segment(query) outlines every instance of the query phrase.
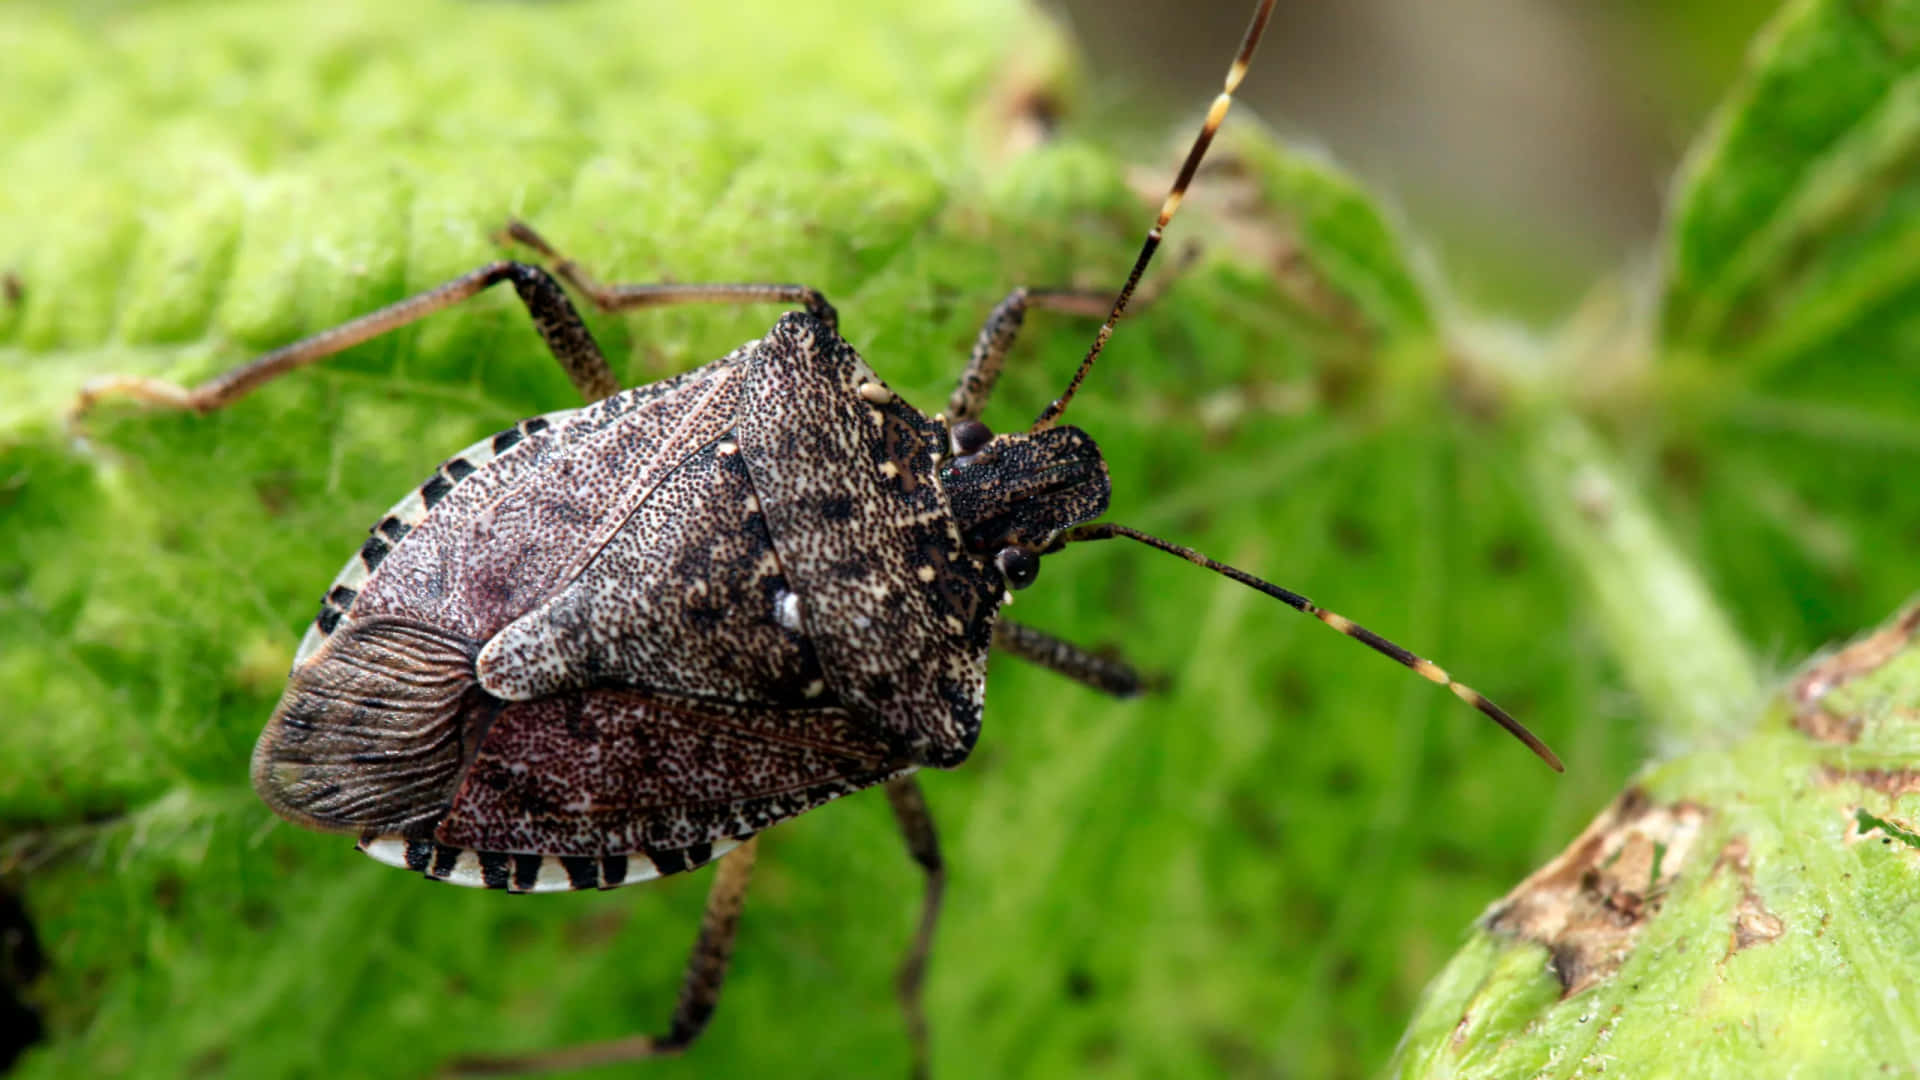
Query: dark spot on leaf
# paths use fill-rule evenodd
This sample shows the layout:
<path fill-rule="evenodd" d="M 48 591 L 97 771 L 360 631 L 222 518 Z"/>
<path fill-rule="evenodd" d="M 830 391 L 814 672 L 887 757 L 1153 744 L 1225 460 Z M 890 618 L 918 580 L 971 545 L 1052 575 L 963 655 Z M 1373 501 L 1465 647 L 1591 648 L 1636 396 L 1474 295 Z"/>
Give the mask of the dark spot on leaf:
<path fill-rule="evenodd" d="M 1512 575 L 1524 571 L 1527 561 L 1526 550 L 1517 540 L 1507 538 L 1498 541 L 1490 548 L 1487 557 L 1489 567 L 1497 575 Z"/>
<path fill-rule="evenodd" d="M 1230 794 L 1227 801 L 1228 814 L 1233 823 L 1239 828 L 1254 849 L 1264 852 L 1276 851 L 1284 844 L 1284 825 L 1269 809 L 1265 798 L 1243 789 L 1237 789 Z"/>
<path fill-rule="evenodd" d="M 1338 796 L 1350 794 L 1359 787 L 1360 773 L 1352 762 L 1339 762 L 1329 769 L 1323 780 L 1324 789 L 1329 795 Z"/>
<path fill-rule="evenodd" d="M 1287 667 L 1281 670 L 1275 684 L 1275 692 L 1282 710 L 1286 713 L 1297 715 L 1311 712 L 1316 704 L 1312 681 L 1298 668 Z"/>
<path fill-rule="evenodd" d="M 1371 528 L 1364 521 L 1340 514 L 1330 522 L 1330 532 L 1334 543 L 1342 551 L 1353 556 L 1364 556 L 1372 553 L 1375 544 Z"/>
<path fill-rule="evenodd" d="M 277 918 L 274 907 L 262 900 L 251 900 L 242 904 L 239 910 L 238 917 L 241 924 L 251 930 L 260 931 L 268 930 L 276 924 Z"/>
<path fill-rule="evenodd" d="M 566 924 L 563 930 L 564 939 L 567 945 L 575 949 L 592 949 L 604 947 L 615 939 L 629 919 L 630 908 L 614 907 L 591 912 Z"/>
<path fill-rule="evenodd" d="M 223 1071 L 228 1059 L 229 1053 L 226 1047 L 216 1045 L 196 1054 L 186 1065 L 186 1074 L 191 1077 L 199 1077 L 215 1075 Z"/>
<path fill-rule="evenodd" d="M 1076 1002 L 1084 1002 L 1093 998 L 1098 990 L 1092 975 L 1083 967 L 1076 965 L 1067 971 L 1064 983 L 1064 991 L 1069 999 Z"/>
<path fill-rule="evenodd" d="M 45 968 L 45 958 L 32 922 L 20 898 L 10 892 L 0 891 L 0 1073 L 9 1069 L 27 1049 L 45 1038 L 45 1028 L 40 1016 L 27 1002 L 22 992 L 41 975 Z"/>
<path fill-rule="evenodd" d="M 1659 472 L 1668 485 L 1676 491 L 1687 496 L 1697 496 L 1704 487 L 1706 468 L 1705 462 L 1698 448 L 1689 445 L 1669 444 L 1661 449 L 1658 458 Z"/>
<path fill-rule="evenodd" d="M 1332 984 L 1336 987 L 1349 986 L 1358 978 L 1362 964 L 1352 951 L 1342 951 L 1335 959 L 1329 977 Z"/>
<path fill-rule="evenodd" d="M 276 472 L 258 478 L 254 484 L 255 495 L 270 517 L 283 517 L 293 506 L 294 475 L 287 472 Z"/>

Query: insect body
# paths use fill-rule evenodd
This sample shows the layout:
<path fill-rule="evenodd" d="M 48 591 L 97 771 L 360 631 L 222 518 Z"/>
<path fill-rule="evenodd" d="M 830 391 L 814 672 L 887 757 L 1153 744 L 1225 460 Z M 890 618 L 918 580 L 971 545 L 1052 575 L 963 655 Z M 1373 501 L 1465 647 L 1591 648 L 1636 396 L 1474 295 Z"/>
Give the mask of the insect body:
<path fill-rule="evenodd" d="M 445 878 L 517 890 L 621 884 L 698 864 L 770 825 L 842 794 L 927 766 L 959 765 L 979 734 L 986 661 L 1003 583 L 963 547 L 963 534 L 994 528 L 995 499 L 961 499 L 972 517 L 956 517 L 940 472 L 948 431 L 899 400 L 820 318 L 794 312 L 762 339 L 681 377 L 522 423 L 452 459 L 378 524 L 333 587 L 295 662 L 291 685 L 255 752 L 254 785 L 279 814 L 320 828 L 362 830 L 369 853 Z M 1086 502 L 1104 508 L 1107 479 L 1096 455 L 1082 472 Z M 1063 428 L 1039 445 L 1092 448 L 1084 436 Z"/>
<path fill-rule="evenodd" d="M 919 1070 L 926 1060 L 919 992 L 946 872 L 915 770 L 961 765 L 979 737 L 988 653 L 998 647 L 1117 696 L 1138 693 L 1142 683 L 1129 666 L 998 616 L 1008 591 L 1033 584 L 1042 558 L 1073 543 L 1121 537 L 1144 542 L 1265 592 L 1454 690 L 1559 767 L 1549 751 L 1501 710 L 1430 663 L 1295 594 L 1190 550 L 1098 519 L 1109 503 L 1108 469 L 1089 435 L 1058 423 L 1121 316 L 1220 123 L 1274 5 L 1265 0 L 1118 299 L 1069 289 L 1013 289 L 987 319 L 946 412 L 929 418 L 900 399 L 840 335 L 837 312 L 816 290 L 798 285 L 600 285 L 521 223 L 508 232 L 550 265 L 496 261 L 430 291 L 266 355 L 193 389 L 126 376 L 91 384 L 76 409 L 113 393 L 202 412 L 225 406 L 261 383 L 506 282 L 513 285 L 546 343 L 589 405 L 526 420 L 453 456 L 382 518 L 328 590 L 252 760 L 253 785 L 277 814 L 306 826 L 355 834 L 369 856 L 448 882 L 519 892 L 613 887 L 720 861 L 680 1001 L 667 1033 L 551 1054 L 464 1062 L 466 1070 L 493 1073 L 627 1060 L 684 1050 L 713 1012 L 760 831 L 849 792 L 882 785 L 929 885 L 900 983 Z M 623 392 L 555 274 L 607 312 L 688 302 L 778 302 L 796 306 L 765 336 L 684 375 Z M 1026 430 L 995 435 L 978 419 L 1026 312 L 1035 307 L 1107 318 L 1065 392 Z"/>

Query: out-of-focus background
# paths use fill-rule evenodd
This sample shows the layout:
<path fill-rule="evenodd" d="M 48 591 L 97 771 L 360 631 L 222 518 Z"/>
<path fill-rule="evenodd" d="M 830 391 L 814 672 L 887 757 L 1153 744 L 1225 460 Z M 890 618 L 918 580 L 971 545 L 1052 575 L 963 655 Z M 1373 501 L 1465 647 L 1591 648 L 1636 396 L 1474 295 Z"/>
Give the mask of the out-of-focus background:
<path fill-rule="evenodd" d="M 1775 5 L 1701 0 L 1443 0 L 1282 0 L 1262 48 L 1258 77 L 1248 81 L 1243 98 L 1283 135 L 1322 146 L 1405 212 L 1419 236 L 1441 255 L 1456 293 L 1480 306 L 1545 321 L 1562 312 L 1596 277 L 1644 254 L 1652 243 L 1674 168 L 1711 107 L 1733 79 L 1748 41 Z M 1081 44 L 1095 85 L 1141 109 L 1194 113 L 1221 77 L 1222 43 L 1232 41 L 1254 5 L 1242 0 L 1050 0 Z"/>

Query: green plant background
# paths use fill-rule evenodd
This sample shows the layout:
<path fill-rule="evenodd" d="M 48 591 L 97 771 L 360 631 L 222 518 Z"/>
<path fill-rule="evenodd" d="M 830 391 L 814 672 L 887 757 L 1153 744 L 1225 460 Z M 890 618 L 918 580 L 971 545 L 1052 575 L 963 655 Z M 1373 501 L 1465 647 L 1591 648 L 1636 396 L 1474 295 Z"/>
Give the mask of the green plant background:
<path fill-rule="evenodd" d="M 245 786 L 245 761 L 325 582 L 385 508 L 452 449 L 571 397 L 511 296 L 489 296 L 367 345 L 206 418 L 104 407 L 77 443 L 60 417 L 87 377 L 124 370 L 193 380 L 497 257 L 492 231 L 515 214 L 609 278 L 808 281 L 836 301 L 848 336 L 908 399 L 937 408 L 985 311 L 1013 284 L 1117 283 L 1149 214 L 1104 132 L 1080 129 L 1020 151 L 1012 103 L 1035 86 L 1075 101 L 1072 51 L 1056 29 L 1016 2 L 919 4 L 911 19 L 761 7 L 649 18 L 614 3 L 219 5 L 183 1 L 87 18 L 15 4 L 0 12 L 0 264 L 21 286 L 0 308 L 0 848 L 51 960 L 27 993 L 51 1028 L 20 1076 L 421 1075 L 455 1052 L 535 1048 L 658 1027 L 669 1010 L 706 884 L 701 875 L 608 894 L 518 898 L 431 885 L 273 820 Z M 1121 333 L 1075 411 L 1114 469 L 1114 519 L 1167 534 L 1289 584 L 1436 658 L 1525 718 L 1572 766 L 1557 778 L 1451 697 L 1253 594 L 1151 552 L 1106 544 L 1053 557 L 1014 614 L 1171 674 L 1168 693 L 1122 706 L 1010 661 L 995 663 L 983 743 L 964 770 L 925 778 L 954 872 L 928 991 L 938 1075 L 1365 1075 L 1385 1062 L 1419 997 L 1485 905 L 1570 839 L 1649 753 L 1737 744 L 1779 673 L 1810 650 L 1875 624 L 1908 594 L 1920 531 L 1920 325 L 1915 318 L 1919 8 L 1838 1 L 1790 3 L 1688 162 L 1656 275 L 1603 286 L 1561 332 L 1544 340 L 1462 316 L 1383 211 L 1339 172 L 1230 120 L 1251 208 L 1196 202 L 1175 231 L 1207 241 L 1206 254 Z M 890 980 L 921 889 L 880 798 L 861 795 L 769 834 L 721 1012 L 696 1054 L 647 1075 L 891 1075 L 907 1063 Z M 765 330 L 773 310 L 689 310 L 591 322 L 633 383 L 689 367 Z M 1036 314 L 988 420 L 1018 424 L 1058 389 L 1090 328 Z M 1705 770 L 1720 788 L 1776 780 Z"/>

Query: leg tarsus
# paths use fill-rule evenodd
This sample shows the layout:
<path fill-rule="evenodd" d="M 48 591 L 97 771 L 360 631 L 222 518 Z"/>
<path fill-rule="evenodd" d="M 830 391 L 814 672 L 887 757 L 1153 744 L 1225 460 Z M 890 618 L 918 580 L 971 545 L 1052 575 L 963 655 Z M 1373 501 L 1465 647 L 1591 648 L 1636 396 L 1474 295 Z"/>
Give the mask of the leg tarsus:
<path fill-rule="evenodd" d="M 926 885 L 920 917 L 912 943 L 897 972 L 896 987 L 906 1021 L 912 1054 L 912 1077 L 923 1080 L 929 1075 L 929 1037 L 923 1002 L 923 990 L 930 949 L 943 901 L 946 875 L 934 822 L 916 778 L 909 774 L 886 783 L 886 793 L 912 857 L 924 869 Z"/>
<path fill-rule="evenodd" d="M 133 376 L 105 376 L 88 382 L 69 411 L 69 424 L 75 426 L 98 401 L 109 396 L 127 396 L 151 405 L 208 413 L 237 401 L 262 384 L 463 301 L 504 280 L 512 283 L 553 355 L 585 398 L 595 401 L 618 390 L 617 379 L 559 284 L 540 266 L 501 260 L 488 263 L 441 285 L 274 350 L 190 388 L 162 380 Z"/>
<path fill-rule="evenodd" d="M 756 853 L 757 838 L 750 838 L 718 860 L 696 943 L 691 952 L 668 1034 L 661 1036 L 636 1036 L 550 1051 L 518 1055 L 456 1059 L 443 1070 L 442 1077 L 459 1078 L 517 1075 L 624 1063 L 682 1053 L 700 1036 L 713 1014 L 724 979 Z"/>

